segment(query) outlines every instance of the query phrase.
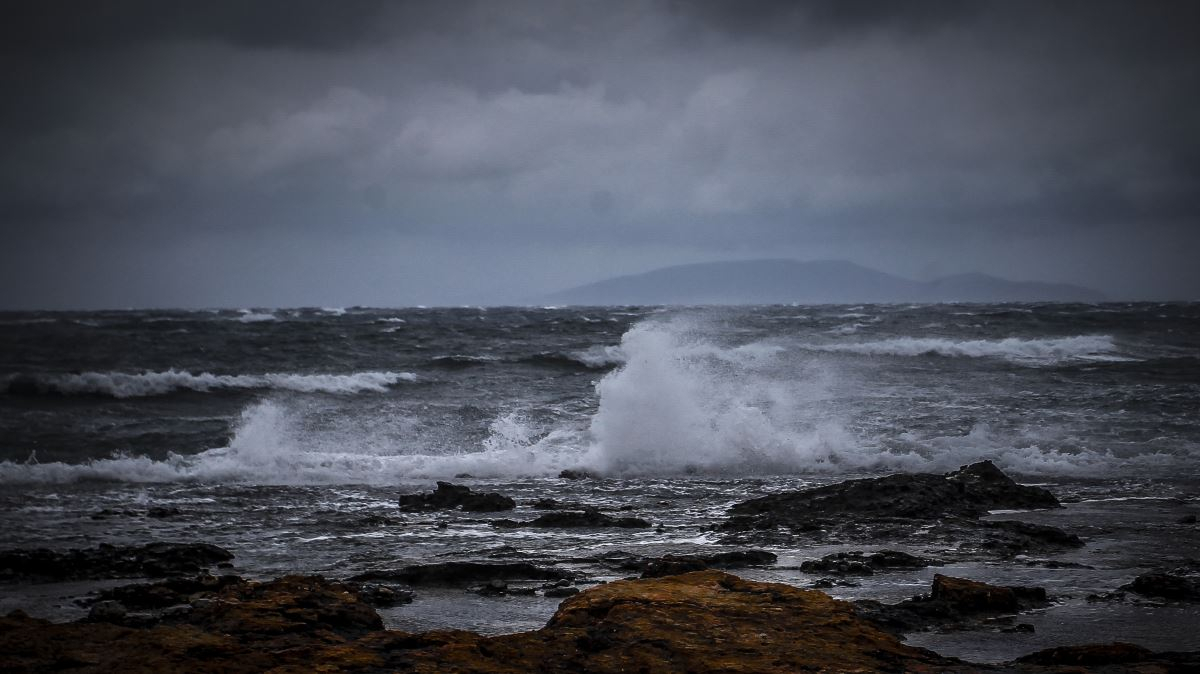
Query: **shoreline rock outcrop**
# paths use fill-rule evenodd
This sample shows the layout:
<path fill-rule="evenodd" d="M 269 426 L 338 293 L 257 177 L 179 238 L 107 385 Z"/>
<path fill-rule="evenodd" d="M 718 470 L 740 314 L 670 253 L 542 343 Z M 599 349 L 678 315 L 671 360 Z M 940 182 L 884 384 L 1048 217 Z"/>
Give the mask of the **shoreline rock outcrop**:
<path fill-rule="evenodd" d="M 69 670 L 83 674 L 106 672 L 397 672 L 464 674 L 676 672 L 776 673 L 804 671 L 841 672 L 1059 672 L 1067 665 L 1072 672 L 1183 671 L 1200 663 L 1200 653 L 1152 653 L 1134 645 L 1065 646 L 1035 653 L 1009 664 L 991 665 L 969 663 L 910 646 L 857 614 L 853 605 L 818 592 L 780 584 L 749 581 L 718 571 L 710 570 L 652 579 L 619 581 L 585 590 L 566 599 L 543 629 L 494 637 L 447 629 L 417 634 L 383 629 L 381 618 L 351 586 L 317 577 L 290 576 L 266 582 L 234 583 L 149 625 L 121 625 L 120 610 L 111 611 L 112 622 L 52 623 L 15 612 L 0 618 L 0 671 L 30 673 Z"/>

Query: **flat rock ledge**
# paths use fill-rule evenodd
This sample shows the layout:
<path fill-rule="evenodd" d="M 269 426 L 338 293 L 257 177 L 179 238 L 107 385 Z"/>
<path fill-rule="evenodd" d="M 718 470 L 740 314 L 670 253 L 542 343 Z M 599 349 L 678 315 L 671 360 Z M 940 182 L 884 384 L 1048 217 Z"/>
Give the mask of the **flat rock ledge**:
<path fill-rule="evenodd" d="M 995 666 L 968 663 L 909 646 L 856 615 L 853 606 L 818 592 L 780 584 L 753 582 L 711 570 L 659 578 L 613 582 L 566 598 L 544 629 L 529 632 L 489 637 L 463 631 L 437 631 L 418 634 L 384 630 L 378 615 L 352 587 L 315 577 L 290 576 L 268 582 L 231 585 L 149 626 L 122 625 L 117 610 L 111 622 L 94 620 L 59 625 L 14 612 L 0 619 L 0 672 L 278 672 L 544 673 L 677 672 L 771 673 L 808 671 L 831 672 L 1051 672 L 1126 671 L 1155 672 L 1184 671 L 1200 663 L 1200 654 L 1156 654 L 1130 646 L 1087 646 L 1033 654 L 1016 662 Z M 1117 665 L 1103 656 L 1119 654 Z"/>

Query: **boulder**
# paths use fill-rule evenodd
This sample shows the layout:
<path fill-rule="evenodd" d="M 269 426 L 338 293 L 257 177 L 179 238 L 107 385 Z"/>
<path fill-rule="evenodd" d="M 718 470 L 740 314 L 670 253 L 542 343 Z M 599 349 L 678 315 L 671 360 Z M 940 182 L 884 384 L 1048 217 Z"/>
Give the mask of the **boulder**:
<path fill-rule="evenodd" d="M 436 490 L 429 494 L 409 494 L 400 496 L 399 501 L 400 509 L 405 512 L 422 512 L 455 509 L 472 512 L 496 512 L 515 509 L 516 503 L 512 498 L 496 493 L 484 493 L 472 492 L 469 487 L 438 481 Z"/>
<path fill-rule="evenodd" d="M 836 576 L 857 575 L 873 575 L 876 571 L 906 570 L 920 569 L 932 565 L 940 565 L 940 563 L 899 551 L 889 550 L 883 550 L 875 552 L 854 551 L 833 553 L 816 560 L 809 560 L 802 562 L 800 569 L 807 573 L 831 574 Z"/>

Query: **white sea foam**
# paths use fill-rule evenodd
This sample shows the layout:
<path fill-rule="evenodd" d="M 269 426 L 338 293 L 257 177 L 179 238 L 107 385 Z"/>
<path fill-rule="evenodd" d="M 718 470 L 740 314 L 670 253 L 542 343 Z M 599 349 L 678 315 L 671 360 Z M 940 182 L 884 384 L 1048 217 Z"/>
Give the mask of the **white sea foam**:
<path fill-rule="evenodd" d="M 275 321 L 279 318 L 273 312 L 257 312 L 247 309 L 242 309 L 236 320 L 243 323 L 251 323 Z"/>
<path fill-rule="evenodd" d="M 350 374 L 304 374 L 282 373 L 218 375 L 205 372 L 197 374 L 172 369 L 159 372 L 126 373 L 116 372 L 90 372 L 71 374 L 39 375 L 35 377 L 9 376 L 0 381 L 0 390 L 9 390 L 18 380 L 23 387 L 43 393 L 66 395 L 103 395 L 118 398 L 130 398 L 163 395 L 182 390 L 205 392 L 226 389 L 275 389 L 315 393 L 340 393 L 381 392 L 402 381 L 415 381 L 416 374 L 401 372 L 361 372 Z"/>
<path fill-rule="evenodd" d="M 608 345 L 596 345 L 584 350 L 568 353 L 568 357 L 590 368 L 600 369 L 625 364 L 625 355 L 620 346 Z"/>
<path fill-rule="evenodd" d="M 920 356 L 932 354 L 950 357 L 1000 358 L 1013 362 L 1027 364 L 1050 364 L 1071 360 L 1130 360 L 1118 353 L 1113 337 L 1106 335 L 1081 335 L 1055 338 L 1027 339 L 1013 337 L 993 340 L 961 340 L 927 337 L 900 337 L 876 341 L 809 344 L 804 346 L 809 350 L 889 356 Z"/>
<path fill-rule="evenodd" d="M 684 319 L 644 322 L 625 333 L 620 347 L 626 358 L 625 366 L 607 375 L 598 385 L 599 408 L 591 423 L 592 443 L 584 460 L 585 467 L 609 474 L 752 473 L 817 469 L 840 461 L 844 451 L 854 443 L 837 420 L 813 415 L 811 404 L 826 397 L 827 374 L 818 368 L 806 368 L 804 379 L 774 377 L 782 348 L 759 342 L 729 348 L 707 341 L 704 330 Z"/>

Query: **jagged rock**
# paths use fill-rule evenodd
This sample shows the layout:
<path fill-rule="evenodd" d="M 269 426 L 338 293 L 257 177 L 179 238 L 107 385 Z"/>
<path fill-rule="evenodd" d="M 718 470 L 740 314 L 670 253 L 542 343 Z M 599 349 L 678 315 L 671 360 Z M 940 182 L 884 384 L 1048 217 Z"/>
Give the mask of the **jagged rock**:
<path fill-rule="evenodd" d="M 50 582 L 70 580 L 136 577 L 165 577 L 194 575 L 220 562 L 225 562 L 233 558 L 233 554 L 218 546 L 202 543 L 153 543 L 141 546 L 115 546 L 101 543 L 97 548 L 56 551 L 44 549 L 0 551 L 0 568 L 9 572 L 0 576 L 0 580 L 34 582 Z"/>
<path fill-rule="evenodd" d="M 877 571 L 921 569 L 931 565 L 941 565 L 937 562 L 899 551 L 883 550 L 869 553 L 861 551 L 838 552 L 827 555 L 818 560 L 809 560 L 802 562 L 800 569 L 807 573 L 827 573 L 841 576 L 848 575 L 872 575 Z"/>
<path fill-rule="evenodd" d="M 524 527 L 547 528 L 606 528 L 610 527 L 625 528 L 648 528 L 652 525 L 646 520 L 635 517 L 614 517 L 603 513 L 594 507 L 588 507 L 580 511 L 552 511 L 542 515 L 532 521 L 524 522 L 519 522 L 512 520 L 496 520 L 491 523 L 498 528 L 517 528 Z"/>
<path fill-rule="evenodd" d="M 178 578 L 152 583 L 126 585 L 102 590 L 96 598 L 97 603 L 108 601 L 116 601 L 128 608 L 136 610 L 159 609 L 174 605 L 189 603 L 200 596 L 210 595 L 232 585 L 244 584 L 248 581 L 234 575 L 213 575 L 205 573 L 191 578 Z"/>
<path fill-rule="evenodd" d="M 361 573 L 348 579 L 353 582 L 376 581 L 391 581 L 414 585 L 457 585 L 500 580 L 548 580 L 573 579 L 576 575 L 569 570 L 538 566 L 524 562 L 499 563 L 483 562 L 446 562 L 440 563 L 408 566 L 397 570 L 380 570 Z"/>
<path fill-rule="evenodd" d="M 1121 590 L 1130 591 L 1147 597 L 1159 597 L 1170 600 L 1179 601 L 1200 601 L 1200 582 L 1196 579 L 1183 574 L 1184 569 L 1178 569 L 1171 572 L 1153 572 L 1140 575 L 1131 583 L 1121 586 Z"/>
<path fill-rule="evenodd" d="M 1027 509 L 1060 507 L 1059 502 L 1051 493 L 1041 488 L 1021 485 L 1012 480 L 989 461 L 982 461 L 943 475 L 925 474 L 900 474 L 849 481 L 806 490 L 762 497 L 734 505 L 729 511 L 735 515 L 771 514 L 776 517 L 803 520 L 822 515 L 867 515 L 906 518 L 935 519 L 948 516 L 977 517 L 995 509 Z"/>
<path fill-rule="evenodd" d="M 935 574 L 930 595 L 920 596 L 891 605 L 869 600 L 855 602 L 859 615 L 878 624 L 884 629 L 900 634 L 934 628 L 947 628 L 964 629 L 979 625 L 982 619 L 996 614 L 1013 613 L 1047 605 L 1048 599 L 1044 588 L 1015 586 L 998 586 L 971 580 Z"/>
<path fill-rule="evenodd" d="M 380 618 L 351 588 L 316 577 L 289 576 L 274 581 L 227 587 L 188 613 L 141 628 L 94 621 L 58 624 L 14 612 L 0 619 L 0 652 L 6 671 L 153 672 L 180 671 L 225 672 L 411 672 L 415 674 L 513 674 L 535 672 L 542 674 L 645 672 L 669 674 L 689 672 L 776 673 L 806 671 L 843 672 L 1051 672 L 1070 665 L 1073 671 L 1192 671 L 1200 654 L 1156 654 L 1131 646 L 1083 646 L 1040 651 L 1008 665 L 975 665 L 909 646 L 856 615 L 851 605 L 818 592 L 784 585 L 746 581 L 714 570 L 654 579 L 612 582 L 565 599 L 544 629 L 489 637 L 463 631 L 440 631 L 418 634 L 383 630 Z"/>
<path fill-rule="evenodd" d="M 560 472 L 558 477 L 562 479 L 574 480 L 591 479 L 595 478 L 595 475 L 588 471 L 579 469 L 565 469 Z"/>
<path fill-rule="evenodd" d="M 994 509 L 1020 509 L 1060 507 L 1056 498 L 1043 488 L 1019 485 L 986 460 L 943 475 L 923 474 L 902 474 L 849 481 L 806 490 L 763 496 L 731 506 L 730 517 L 717 528 L 729 533 L 717 542 L 729 545 L 761 544 L 796 545 L 797 539 L 832 544 L 876 544 L 889 541 L 910 543 L 915 535 L 928 544 L 959 548 L 960 555 L 1013 556 L 1028 552 L 1047 553 L 1084 544 L 1075 536 L 1049 526 L 1020 522 L 980 520 L 981 516 Z"/>
<path fill-rule="evenodd" d="M 713 568 L 727 569 L 774 564 L 777 558 L 774 553 L 760 550 L 742 550 L 708 554 L 673 555 L 669 554 L 658 558 L 648 558 L 641 560 L 637 567 L 641 572 L 643 578 L 652 578 Z"/>
<path fill-rule="evenodd" d="M 401 510 L 407 512 L 421 512 L 451 509 L 459 509 L 472 512 L 496 512 L 514 509 L 517 505 L 512 498 L 496 493 L 484 493 L 472 492 L 469 487 L 438 481 L 436 490 L 429 494 L 409 494 L 400 496 L 399 505 Z"/>

